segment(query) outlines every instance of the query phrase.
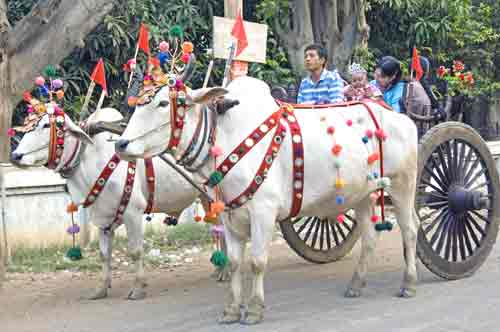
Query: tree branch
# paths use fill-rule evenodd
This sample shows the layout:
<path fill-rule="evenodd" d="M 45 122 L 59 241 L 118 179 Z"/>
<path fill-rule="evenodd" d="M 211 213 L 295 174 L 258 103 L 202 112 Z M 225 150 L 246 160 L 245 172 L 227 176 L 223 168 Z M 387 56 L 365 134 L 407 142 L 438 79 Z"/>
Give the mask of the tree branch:
<path fill-rule="evenodd" d="M 70 54 L 75 47 L 81 47 L 85 36 L 93 30 L 113 7 L 115 1 L 105 0 L 41 0 L 26 17 L 20 21 L 9 35 L 9 49 L 12 53 L 10 61 L 10 69 L 12 80 L 12 92 L 18 100 L 23 91 L 31 87 L 33 79 L 49 64 L 57 64 Z"/>
<path fill-rule="evenodd" d="M 330 0 L 326 1 L 326 7 L 327 27 L 326 31 L 333 35 L 336 40 L 341 40 L 341 35 L 339 26 L 338 15 L 339 15 L 338 8 L 337 0 Z"/>

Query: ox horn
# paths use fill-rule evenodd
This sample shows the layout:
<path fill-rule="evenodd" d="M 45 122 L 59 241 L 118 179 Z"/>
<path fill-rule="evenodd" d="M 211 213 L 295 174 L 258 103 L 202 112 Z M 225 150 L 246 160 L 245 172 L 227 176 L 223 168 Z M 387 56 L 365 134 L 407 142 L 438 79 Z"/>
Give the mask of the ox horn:
<path fill-rule="evenodd" d="M 134 70 L 134 76 L 133 76 L 131 85 L 126 94 L 125 99 L 120 110 L 122 114 L 128 115 L 134 112 L 134 108 L 129 107 L 128 102 L 128 98 L 132 96 L 137 97 L 139 93 L 144 80 L 144 75 L 142 70 L 139 65 L 136 65 L 135 69 Z"/>

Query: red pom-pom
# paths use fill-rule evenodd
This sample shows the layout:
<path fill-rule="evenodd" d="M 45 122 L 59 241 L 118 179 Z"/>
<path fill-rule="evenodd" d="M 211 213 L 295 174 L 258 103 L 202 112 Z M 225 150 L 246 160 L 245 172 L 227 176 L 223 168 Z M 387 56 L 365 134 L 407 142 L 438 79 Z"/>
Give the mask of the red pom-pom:
<path fill-rule="evenodd" d="M 343 214 L 341 214 L 337 216 L 337 222 L 341 224 L 344 222 L 345 218 Z"/>
<path fill-rule="evenodd" d="M 375 215 L 374 214 L 371 218 L 371 220 L 373 223 L 377 223 L 379 219 L 379 216 Z"/>
<path fill-rule="evenodd" d="M 335 132 L 335 128 L 333 126 L 329 126 L 327 129 L 327 133 L 330 135 L 333 135 Z"/>
<path fill-rule="evenodd" d="M 373 131 L 369 129 L 367 131 L 366 129 L 365 136 L 371 139 L 373 136 Z"/>
<path fill-rule="evenodd" d="M 387 134 L 385 133 L 383 129 L 379 129 L 375 131 L 375 134 L 380 140 L 385 141 L 386 137 L 387 139 Z"/>
<path fill-rule="evenodd" d="M 374 152 L 376 153 L 371 154 L 368 158 L 368 164 L 372 164 L 378 160 L 379 160 L 380 157 L 378 153 Z"/>
<path fill-rule="evenodd" d="M 353 122 L 350 118 L 349 120 L 346 121 L 346 123 L 348 126 L 352 126 Z"/>
<path fill-rule="evenodd" d="M 342 146 L 338 144 L 335 144 L 332 149 L 333 150 L 331 150 L 334 155 L 338 156 L 340 153 L 342 149 Z"/>
<path fill-rule="evenodd" d="M 30 102 L 32 98 L 31 93 L 28 91 L 27 91 L 23 93 L 23 100 L 27 102 Z"/>
<path fill-rule="evenodd" d="M 57 138 L 57 144 L 60 145 L 64 144 L 64 139 L 63 138 L 59 138 L 58 140 Z"/>
<path fill-rule="evenodd" d="M 7 131 L 8 138 L 9 137 L 14 137 L 16 133 L 16 132 L 13 128 L 9 128 Z"/>
<path fill-rule="evenodd" d="M 190 58 L 190 54 L 188 53 L 184 53 L 181 57 L 181 61 L 186 64 L 188 63 Z"/>
<path fill-rule="evenodd" d="M 202 221 L 202 217 L 198 215 L 197 214 L 194 218 L 195 222 L 199 222 Z"/>

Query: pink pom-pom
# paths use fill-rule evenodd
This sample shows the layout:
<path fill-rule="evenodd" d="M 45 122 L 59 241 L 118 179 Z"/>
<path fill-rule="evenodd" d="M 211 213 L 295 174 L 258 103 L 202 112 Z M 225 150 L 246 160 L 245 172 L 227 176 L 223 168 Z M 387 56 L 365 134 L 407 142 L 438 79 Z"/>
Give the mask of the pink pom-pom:
<path fill-rule="evenodd" d="M 63 111 L 59 106 L 55 105 L 54 108 L 54 114 L 57 115 L 63 115 L 64 113 Z"/>
<path fill-rule="evenodd" d="M 27 109 L 27 113 L 32 113 L 34 110 L 32 106 L 30 104 Z"/>
<path fill-rule="evenodd" d="M 330 135 L 333 135 L 335 131 L 335 128 L 333 126 L 329 126 L 327 129 L 327 133 Z"/>
<path fill-rule="evenodd" d="M 180 80 L 176 80 L 176 86 L 175 84 L 176 89 L 178 89 L 179 90 L 184 88 L 184 83 Z"/>
<path fill-rule="evenodd" d="M 222 155 L 223 153 L 223 151 L 221 147 L 216 145 L 210 149 L 210 154 L 214 157 L 218 157 Z"/>
<path fill-rule="evenodd" d="M 134 59 L 129 59 L 127 62 L 127 66 L 130 70 L 134 70 L 136 65 L 136 60 Z"/>
<path fill-rule="evenodd" d="M 337 216 L 337 222 L 341 224 L 344 222 L 345 218 L 343 214 L 341 214 Z"/>
<path fill-rule="evenodd" d="M 379 129 L 375 131 L 375 134 L 380 140 L 385 141 L 387 139 L 387 135 L 383 129 Z"/>
<path fill-rule="evenodd" d="M 352 126 L 353 122 L 350 118 L 349 120 L 346 121 L 346 123 L 348 126 Z"/>
<path fill-rule="evenodd" d="M 365 134 L 370 140 L 373 136 L 373 131 L 369 129 L 367 130 L 366 130 Z"/>
<path fill-rule="evenodd" d="M 165 41 L 161 41 L 163 42 L 160 42 L 159 47 L 160 51 L 163 52 L 168 52 L 169 50 L 169 43 Z"/>
<path fill-rule="evenodd" d="M 370 198 L 373 204 L 375 204 L 377 201 L 379 197 L 378 193 L 374 192 L 370 194 Z"/>
<path fill-rule="evenodd" d="M 8 138 L 9 137 L 14 137 L 16 133 L 16 132 L 13 128 L 9 128 L 7 131 Z"/>
<path fill-rule="evenodd" d="M 371 218 L 371 220 L 373 223 L 377 223 L 379 219 L 379 216 L 375 215 L 374 214 Z"/>
<path fill-rule="evenodd" d="M 55 79 L 52 83 L 53 88 L 55 89 L 59 89 L 63 87 L 63 81 L 60 79 Z"/>
<path fill-rule="evenodd" d="M 40 76 L 38 76 L 35 80 L 35 84 L 39 86 L 43 86 L 45 84 L 45 80 L 44 77 Z"/>

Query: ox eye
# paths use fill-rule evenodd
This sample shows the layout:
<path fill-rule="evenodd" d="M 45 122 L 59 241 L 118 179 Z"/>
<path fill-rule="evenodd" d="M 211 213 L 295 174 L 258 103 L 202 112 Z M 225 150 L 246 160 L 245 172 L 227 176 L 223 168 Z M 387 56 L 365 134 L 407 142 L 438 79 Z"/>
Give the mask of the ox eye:
<path fill-rule="evenodd" d="M 170 103 L 166 100 L 162 100 L 161 102 L 160 100 L 159 107 L 167 107 L 169 104 Z"/>
<path fill-rule="evenodd" d="M 44 130 L 46 128 L 50 128 L 50 124 L 49 123 L 45 123 L 43 126 Z"/>

